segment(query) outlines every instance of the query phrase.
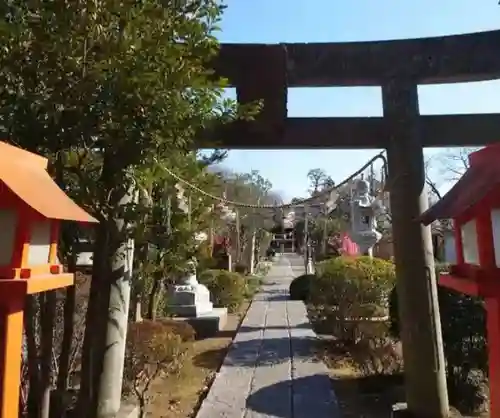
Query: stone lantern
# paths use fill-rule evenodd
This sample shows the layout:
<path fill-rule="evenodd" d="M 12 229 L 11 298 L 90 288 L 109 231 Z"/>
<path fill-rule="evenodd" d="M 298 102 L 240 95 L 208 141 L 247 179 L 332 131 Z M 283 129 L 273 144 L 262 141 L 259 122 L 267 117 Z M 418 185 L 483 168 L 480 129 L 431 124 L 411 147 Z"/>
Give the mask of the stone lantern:
<path fill-rule="evenodd" d="M 173 285 L 170 293 L 169 306 L 171 313 L 183 317 L 197 317 L 212 312 L 213 306 L 210 300 L 210 293 L 206 286 L 203 285 L 198 282 L 196 272 L 196 264 L 194 261 L 190 261 L 185 276 L 180 280 L 179 285 Z"/>
<path fill-rule="evenodd" d="M 188 263 L 188 268 L 185 275 L 178 284 L 171 286 L 169 290 L 168 307 L 169 312 L 174 315 L 174 320 L 183 321 L 188 322 L 195 330 L 198 338 L 211 337 L 217 334 L 225 325 L 227 321 L 227 308 L 224 307 L 214 308 L 211 299 L 210 292 L 206 286 L 198 282 L 196 271 L 196 263 L 194 260 Z"/>
<path fill-rule="evenodd" d="M 371 256 L 373 248 L 381 239 L 382 235 L 377 229 L 377 215 L 381 213 L 383 208 L 379 201 L 372 197 L 369 192 L 370 188 L 368 182 L 361 179 L 356 182 L 350 202 L 351 210 L 351 238 L 359 247 L 359 249 L 362 254 Z"/>
<path fill-rule="evenodd" d="M 216 205 L 217 210 L 220 214 L 220 219 L 226 223 L 230 223 L 235 222 L 237 215 L 235 211 L 230 209 L 228 206 L 222 203 L 220 203 Z"/>
<path fill-rule="evenodd" d="M 500 418 L 500 164 L 500 143 L 486 147 L 469 155 L 470 167 L 450 191 L 439 201 L 421 216 L 421 220 L 426 226 L 438 219 L 453 219 L 457 262 L 451 266 L 450 273 L 440 275 L 439 284 L 459 292 L 484 298 L 487 316 L 487 345 L 489 353 L 490 414 L 491 418 Z"/>
<path fill-rule="evenodd" d="M 74 275 L 64 272 L 57 259 L 57 248 L 59 237 L 59 228 L 62 221 L 67 220 L 83 223 L 96 223 L 97 221 L 72 201 L 51 178 L 46 170 L 48 162 L 46 158 L 12 146 L 0 141 L 0 333 L 0 418 L 17 418 L 19 409 L 19 395 L 23 329 L 24 304 L 27 295 L 63 288 L 73 284 Z"/>

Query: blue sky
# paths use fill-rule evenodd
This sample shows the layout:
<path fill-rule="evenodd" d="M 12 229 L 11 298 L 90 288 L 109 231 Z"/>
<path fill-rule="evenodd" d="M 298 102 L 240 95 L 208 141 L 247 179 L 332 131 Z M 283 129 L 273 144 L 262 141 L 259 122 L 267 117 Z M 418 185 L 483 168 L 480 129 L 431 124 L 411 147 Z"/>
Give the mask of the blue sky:
<path fill-rule="evenodd" d="M 274 0 L 226 0 L 227 7 L 222 22 L 219 37 L 222 42 L 260 43 L 301 42 L 333 42 L 377 40 L 446 35 L 489 30 L 500 28 L 500 6 L 496 0 Z M 258 170 L 273 183 L 274 188 L 287 200 L 294 196 L 304 196 L 308 187 L 307 173 L 310 168 L 324 168 L 336 181 L 340 181 L 365 163 L 377 151 L 293 150 L 268 151 L 232 150 L 223 165 L 236 171 L 243 172 Z M 381 93 L 379 88 L 346 88 L 312 89 L 303 88 L 289 90 L 288 108 L 290 116 L 382 116 Z M 420 110 L 422 114 L 500 112 L 500 81 L 476 83 L 426 86 L 419 87 Z M 426 155 L 432 155 L 440 150 L 427 150 Z"/>

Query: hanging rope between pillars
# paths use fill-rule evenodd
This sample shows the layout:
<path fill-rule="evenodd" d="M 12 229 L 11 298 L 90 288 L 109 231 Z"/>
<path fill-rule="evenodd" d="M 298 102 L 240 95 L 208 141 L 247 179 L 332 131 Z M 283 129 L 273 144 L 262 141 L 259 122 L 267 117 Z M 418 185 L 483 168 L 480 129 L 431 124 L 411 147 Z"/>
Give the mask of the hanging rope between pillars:
<path fill-rule="evenodd" d="M 238 207 L 261 209 L 283 209 L 290 208 L 307 203 L 318 200 L 318 198 L 325 196 L 342 187 L 347 184 L 363 172 L 377 160 L 382 160 L 383 164 L 382 168 L 386 179 L 388 178 L 387 171 L 387 160 L 383 151 L 372 158 L 359 169 L 339 183 L 334 186 L 320 192 L 316 196 L 299 200 L 292 203 L 277 205 L 270 205 L 252 204 L 233 201 L 222 197 L 216 196 L 202 189 L 186 180 L 181 177 L 167 167 L 159 163 L 158 159 L 154 159 L 158 167 L 178 181 L 184 184 L 194 191 L 198 193 L 227 205 Z"/>

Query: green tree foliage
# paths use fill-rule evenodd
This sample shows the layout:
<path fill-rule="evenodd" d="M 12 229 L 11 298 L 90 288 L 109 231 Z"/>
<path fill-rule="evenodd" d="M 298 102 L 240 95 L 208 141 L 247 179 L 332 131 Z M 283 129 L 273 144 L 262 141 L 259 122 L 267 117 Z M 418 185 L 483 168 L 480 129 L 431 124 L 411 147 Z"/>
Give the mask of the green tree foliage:
<path fill-rule="evenodd" d="M 182 205 L 176 197 L 178 181 L 163 171 L 162 174 L 147 172 L 141 179 L 141 184 L 151 195 L 150 208 L 137 225 L 135 234 L 136 240 L 134 290 L 136 309 L 141 311 L 143 316 L 153 320 L 158 312 L 165 312 L 166 293 L 164 285 L 175 282 L 185 274 L 186 262 L 195 257 L 200 261 L 199 268 L 214 267 L 210 252 L 210 239 L 200 244 L 194 240 L 197 233 L 206 233 L 207 238 L 215 234 L 229 234 L 234 231 L 235 224 L 228 225 L 221 221 L 218 213 L 214 208 L 217 202 L 191 188 L 186 184 L 182 185 L 184 197 L 188 202 L 187 212 L 180 209 Z M 176 162 L 176 174 L 192 184 L 216 196 L 228 195 L 227 189 L 232 191 L 231 199 L 252 203 L 258 202 L 270 189 L 272 185 L 256 172 L 245 174 L 212 173 L 206 166 L 215 159 L 219 160 L 224 157 L 217 154 L 200 158 L 199 154 L 191 153 Z M 244 250 L 248 235 L 255 231 L 257 235 L 257 244 L 269 245 L 265 232 L 261 229 L 258 214 L 248 210 L 240 212 L 241 245 Z M 151 170 L 161 170 L 158 166 Z"/>
<path fill-rule="evenodd" d="M 95 417 L 100 400 L 98 394 L 103 383 L 110 375 L 103 364 L 108 327 L 117 325 L 106 319 L 112 310 L 108 309 L 111 291 L 124 279 L 122 249 L 127 237 L 135 235 L 140 228 L 129 228 L 144 220 L 147 212 L 158 208 L 146 201 L 124 203 L 124 196 L 143 187 L 156 198 L 163 179 L 152 167 L 160 163 L 173 166 L 192 163 L 189 154 L 201 132 L 246 113 L 237 109 L 233 102 L 222 98 L 224 83 L 214 78 L 206 68 L 219 46 L 214 34 L 222 9 L 220 2 L 213 0 L 186 2 L 151 0 L 89 0 L 84 2 L 63 0 L 30 2 L 10 0 L 0 2 L 0 34 L 3 40 L 0 55 L 0 124 L 9 142 L 49 156 L 60 185 L 101 222 L 95 234 L 94 270 L 89 302 L 82 368 L 82 380 L 77 416 Z M 141 184 L 148 176 L 154 177 L 147 188 Z M 148 213 L 149 219 L 155 219 L 156 214 Z M 180 234 L 189 233 L 182 228 Z"/>
<path fill-rule="evenodd" d="M 151 194 L 149 210 L 144 213 L 142 221 L 138 223 L 135 232 L 136 239 L 134 292 L 138 302 L 142 302 L 143 310 L 147 317 L 154 320 L 157 311 L 163 311 L 165 299 L 161 291 L 163 285 L 174 282 L 186 273 L 187 262 L 198 255 L 199 242 L 195 239 L 197 234 L 208 230 L 211 220 L 216 216 L 212 210 L 213 200 L 190 189 L 187 185 L 183 185 L 156 165 L 142 179 L 142 184 Z M 206 160 L 200 160 L 195 153 L 191 153 L 176 161 L 176 173 L 184 179 L 202 189 L 210 190 L 215 187 L 216 177 L 206 171 Z M 182 203 L 177 195 L 179 184 L 183 190 Z"/>
<path fill-rule="evenodd" d="M 256 252 L 260 254 L 261 246 L 267 247 L 269 244 L 269 238 L 266 230 L 271 229 L 275 222 L 273 218 L 276 212 L 269 209 L 260 209 L 241 207 L 236 208 L 230 208 L 237 212 L 238 222 L 228 225 L 220 221 L 216 222 L 216 228 L 219 233 L 228 234 L 231 238 L 232 243 L 233 259 L 236 261 L 242 261 L 242 256 L 251 238 L 252 234 L 256 233 Z M 218 179 L 216 183 L 217 194 L 221 196 L 224 195 L 228 200 L 240 202 L 245 204 L 266 205 L 273 205 L 281 202 L 280 196 L 273 192 L 271 182 L 263 177 L 259 172 L 255 170 L 248 173 L 233 173 L 226 170 L 219 170 L 214 173 Z"/>
<path fill-rule="evenodd" d="M 328 237 L 334 236 L 349 227 L 343 220 L 336 217 L 324 216 L 319 216 L 315 218 L 311 217 L 308 221 L 308 229 L 311 239 L 316 242 L 321 242 L 325 235 Z M 302 240 L 304 235 L 305 223 L 303 220 L 299 220 L 296 225 L 295 230 L 297 239 Z M 326 228 L 326 234 L 324 233 Z"/>
<path fill-rule="evenodd" d="M 335 183 L 331 177 L 326 173 L 326 171 L 320 168 L 316 168 L 308 171 L 307 176 L 310 182 L 310 187 L 309 191 L 312 197 L 326 189 L 333 187 Z"/>
<path fill-rule="evenodd" d="M 139 2 L 131 1 L 95 0 L 86 2 L 46 1 L 33 3 L 17 1 L 0 3 L 6 15 L 0 25 L 3 43 L 0 59 L 1 64 L 0 121 L 11 141 L 27 148 L 48 153 L 69 152 L 64 160 L 69 171 L 78 176 L 83 200 L 99 219 L 110 218 L 118 208 L 117 202 L 126 191 L 130 181 L 130 170 L 149 168 L 153 159 L 178 158 L 192 142 L 200 130 L 234 117 L 235 109 L 231 102 L 221 99 L 223 83 L 211 81 L 205 68 L 208 61 L 217 51 L 217 42 L 212 33 L 222 8 L 212 1 L 189 3 L 175 2 L 167 3 L 152 0 Z"/>

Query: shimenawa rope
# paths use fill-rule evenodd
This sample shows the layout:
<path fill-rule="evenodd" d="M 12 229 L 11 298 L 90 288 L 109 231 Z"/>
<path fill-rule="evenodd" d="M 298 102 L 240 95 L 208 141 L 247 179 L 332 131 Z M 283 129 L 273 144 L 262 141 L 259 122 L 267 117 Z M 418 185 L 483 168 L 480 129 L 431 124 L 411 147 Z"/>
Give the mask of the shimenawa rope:
<path fill-rule="evenodd" d="M 267 205 L 253 204 L 234 201 L 217 196 L 207 192 L 179 176 L 174 172 L 160 163 L 155 158 L 155 162 L 159 165 L 157 166 L 178 181 L 198 193 L 229 206 L 250 208 L 259 209 L 281 209 L 290 208 L 314 201 L 321 197 L 329 194 L 347 184 L 361 173 L 376 161 L 380 159 L 383 163 L 384 176 L 387 180 L 387 161 L 382 152 L 372 158 L 359 169 L 353 173 L 341 182 L 328 189 L 322 191 L 316 196 L 299 200 L 292 203 L 277 205 Z"/>

